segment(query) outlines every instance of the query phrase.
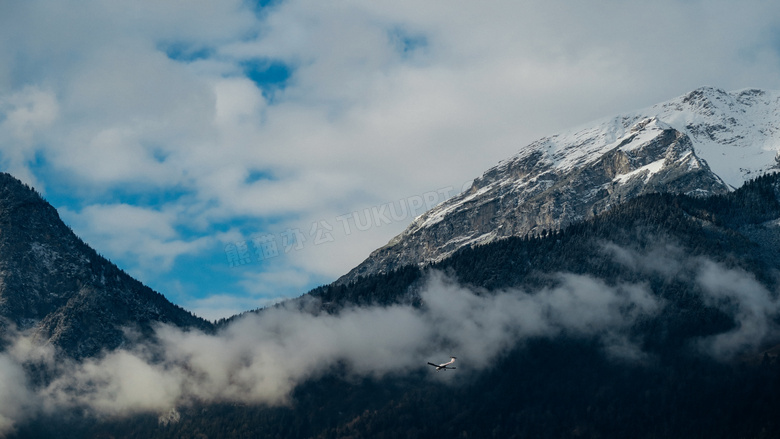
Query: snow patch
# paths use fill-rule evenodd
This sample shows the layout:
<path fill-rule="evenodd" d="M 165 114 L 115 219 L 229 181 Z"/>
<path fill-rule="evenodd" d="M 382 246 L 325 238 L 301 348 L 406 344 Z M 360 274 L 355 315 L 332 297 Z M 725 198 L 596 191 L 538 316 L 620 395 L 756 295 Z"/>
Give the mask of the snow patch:
<path fill-rule="evenodd" d="M 639 168 L 635 170 L 628 173 L 616 176 L 613 181 L 623 184 L 627 182 L 636 176 L 643 175 L 646 182 L 655 174 L 659 172 L 664 167 L 665 159 L 661 159 Z"/>

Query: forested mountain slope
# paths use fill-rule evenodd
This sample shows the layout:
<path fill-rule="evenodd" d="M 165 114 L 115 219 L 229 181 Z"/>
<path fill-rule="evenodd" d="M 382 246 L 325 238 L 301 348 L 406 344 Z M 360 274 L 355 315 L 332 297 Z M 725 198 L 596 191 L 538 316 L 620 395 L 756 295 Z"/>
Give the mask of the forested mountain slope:
<path fill-rule="evenodd" d="M 18 437 L 43 437 L 56 431 L 70 431 L 70 437 L 292 437 L 428 437 L 438 435 L 465 437 L 633 437 L 641 438 L 698 437 L 777 437 L 780 433 L 780 362 L 773 347 L 778 341 L 778 259 L 776 245 L 780 232 L 780 175 L 757 178 L 734 192 L 708 198 L 660 194 L 641 196 L 588 220 L 532 238 L 510 238 L 463 250 L 426 268 L 413 265 L 388 273 L 315 289 L 300 301 L 309 309 L 337 316 L 362 308 L 397 306 L 427 307 L 425 296 L 433 272 L 445 273 L 446 281 L 474 291 L 478 297 L 522 297 L 527 305 L 542 304 L 541 314 L 550 324 L 551 330 L 515 337 L 482 372 L 472 371 L 480 359 L 459 355 L 458 370 L 444 372 L 448 378 L 424 367 L 407 374 L 376 377 L 355 375 L 348 367 L 334 369 L 295 388 L 289 406 L 276 407 L 248 404 L 198 404 L 180 408 L 178 422 L 161 424 L 156 414 L 95 423 L 54 418 L 19 429 Z M 502 322 L 508 332 L 532 323 L 521 308 L 514 321 Z M 566 298 L 577 297 L 584 289 L 596 300 L 566 303 Z M 569 315 L 560 303 L 577 305 Z"/>
<path fill-rule="evenodd" d="M 56 210 L 37 193 L 9 174 L 1 173 L 0 178 L 0 332 L 5 337 L 8 331 L 33 331 L 39 343 L 56 345 L 64 355 L 80 358 L 90 356 L 128 343 L 126 329 L 138 329 L 141 333 L 151 334 L 154 323 L 168 323 L 183 327 L 210 328 L 210 323 L 173 304 L 160 294 L 145 286 L 98 254 L 73 233 L 61 220 Z"/>

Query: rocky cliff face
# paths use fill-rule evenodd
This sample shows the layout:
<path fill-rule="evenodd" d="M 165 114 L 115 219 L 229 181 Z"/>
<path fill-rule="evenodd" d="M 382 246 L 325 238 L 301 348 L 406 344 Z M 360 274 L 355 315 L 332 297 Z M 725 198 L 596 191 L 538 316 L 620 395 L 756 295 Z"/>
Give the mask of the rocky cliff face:
<path fill-rule="evenodd" d="M 93 355 L 105 349 L 112 349 L 129 342 L 127 329 L 151 333 L 154 322 L 165 322 L 179 326 L 209 328 L 209 323 L 178 307 L 125 273 L 99 255 L 76 236 L 60 219 L 55 209 L 44 200 L 33 190 L 7 174 L 0 174 L 0 334 L 13 328 L 32 332 L 41 343 L 50 343 L 61 348 L 70 355 L 80 357 Z"/>
<path fill-rule="evenodd" d="M 345 283 L 364 275 L 387 272 L 407 264 L 423 264 L 444 258 L 463 247 L 480 244 L 505 237 L 538 234 L 588 218 L 636 196 L 653 192 L 670 192 L 703 196 L 728 192 L 752 177 L 778 169 L 778 153 L 780 146 L 780 93 L 751 90 L 730 93 L 710 88 L 702 88 L 679 98 L 647 109 L 597 122 L 588 127 L 541 139 L 525 147 L 515 156 L 500 163 L 475 180 L 470 189 L 420 216 L 401 234 L 373 253 L 362 263 L 336 282 Z"/>

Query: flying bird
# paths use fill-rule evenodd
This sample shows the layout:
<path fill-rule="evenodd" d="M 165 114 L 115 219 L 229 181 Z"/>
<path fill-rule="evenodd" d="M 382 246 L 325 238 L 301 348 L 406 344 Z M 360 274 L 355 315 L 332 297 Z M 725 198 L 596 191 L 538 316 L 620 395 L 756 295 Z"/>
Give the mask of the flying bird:
<path fill-rule="evenodd" d="M 428 365 L 434 366 L 436 369 L 436 371 L 451 369 L 456 369 L 456 367 L 448 367 L 449 365 L 454 363 L 456 359 L 456 357 L 455 356 L 451 356 L 451 358 L 449 362 L 444 363 L 440 364 L 436 364 L 429 362 L 428 361 Z"/>

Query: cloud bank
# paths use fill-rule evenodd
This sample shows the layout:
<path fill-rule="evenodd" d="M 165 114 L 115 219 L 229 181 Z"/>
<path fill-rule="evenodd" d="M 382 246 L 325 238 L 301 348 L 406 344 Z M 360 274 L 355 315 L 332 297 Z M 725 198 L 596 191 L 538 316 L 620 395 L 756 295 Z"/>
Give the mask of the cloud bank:
<path fill-rule="evenodd" d="M 401 376 L 428 368 L 426 363 L 444 361 L 451 355 L 459 356 L 458 375 L 463 379 L 490 367 L 500 355 L 529 337 L 551 337 L 563 333 L 600 339 L 608 354 L 629 359 L 642 358 L 642 352 L 625 334 L 625 330 L 637 317 L 656 315 L 664 306 L 642 285 L 609 286 L 594 278 L 568 274 L 559 275 L 559 286 L 532 294 L 512 290 L 491 294 L 462 287 L 440 273 L 433 272 L 421 293 L 422 306 L 358 307 L 346 309 L 335 315 L 305 311 L 296 304 L 270 308 L 257 315 L 247 315 L 213 335 L 166 326 L 158 327 L 156 345 L 142 344 L 130 350 L 118 350 L 82 362 L 55 360 L 52 350 L 34 345 L 27 337 L 19 337 L 10 352 L 0 356 L 0 373 L 7 388 L 0 400 L 0 414 L 5 430 L 31 414 L 78 408 L 99 416 L 122 416 L 143 412 L 164 412 L 190 403 L 225 401 L 274 405 L 291 404 L 290 395 L 297 384 L 344 368 L 350 376 L 369 377 Z M 58 377 L 40 389 L 27 382 L 21 365 L 35 363 Z M 433 374 L 431 379 L 448 380 L 456 375 Z"/>
<path fill-rule="evenodd" d="M 233 402 L 274 405 L 294 404 L 290 397 L 297 384 L 335 372 L 346 372 L 349 377 L 372 377 L 401 376 L 429 368 L 425 363 L 444 361 L 451 355 L 459 356 L 457 374 L 431 373 L 431 379 L 447 382 L 457 376 L 459 382 L 491 367 L 503 354 L 532 338 L 550 338 L 562 335 L 598 340 L 607 356 L 624 361 L 645 361 L 647 357 L 631 328 L 638 320 L 660 316 L 668 305 L 643 283 L 611 285 L 590 276 L 562 273 L 553 276 L 556 286 L 530 292 L 513 289 L 490 293 L 460 285 L 441 273 L 433 271 L 420 292 L 421 306 L 349 307 L 334 315 L 317 311 L 321 304 L 309 297 L 239 318 L 214 335 L 162 325 L 156 330 L 157 340 L 78 362 L 57 360 L 52 349 L 34 344 L 30 337 L 16 336 L 12 347 L 0 356 L 0 431 L 11 431 L 14 425 L 37 414 L 77 409 L 99 417 L 116 417 L 146 412 L 167 413 L 192 403 Z M 750 273 L 700 258 L 684 258 L 670 246 L 642 253 L 607 245 L 602 250 L 633 269 L 660 274 L 669 279 L 692 272 L 707 305 L 720 309 L 736 322 L 728 332 L 695 339 L 690 347 L 718 360 L 727 360 L 745 352 L 753 352 L 779 335 L 775 319 L 780 311 L 778 296 L 759 283 Z M 33 384 L 26 375 L 25 366 L 32 363 L 55 378 L 43 386 Z M 678 269 L 671 269 L 655 257 L 663 253 Z"/>

